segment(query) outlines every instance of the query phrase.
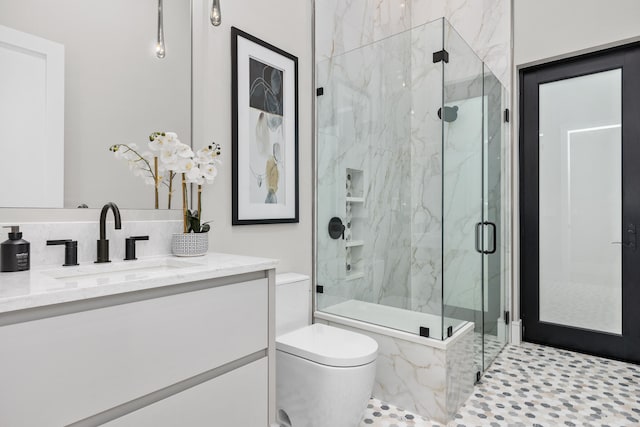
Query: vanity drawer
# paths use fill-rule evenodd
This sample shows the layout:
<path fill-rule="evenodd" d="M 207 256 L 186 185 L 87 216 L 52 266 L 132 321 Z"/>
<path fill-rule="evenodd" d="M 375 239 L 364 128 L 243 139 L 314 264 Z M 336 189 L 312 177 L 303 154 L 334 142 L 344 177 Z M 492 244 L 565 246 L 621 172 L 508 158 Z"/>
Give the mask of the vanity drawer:
<path fill-rule="evenodd" d="M 263 349 L 268 346 L 268 291 L 267 278 L 134 302 L 1 327 L 0 332 L 0 426 L 26 426 L 66 425 Z"/>
<path fill-rule="evenodd" d="M 162 427 L 191 426 L 267 427 L 268 423 L 267 392 L 267 380 L 268 376 L 267 359 L 264 358 L 162 400 L 105 424 L 105 427 L 141 427 L 145 426 Z"/>

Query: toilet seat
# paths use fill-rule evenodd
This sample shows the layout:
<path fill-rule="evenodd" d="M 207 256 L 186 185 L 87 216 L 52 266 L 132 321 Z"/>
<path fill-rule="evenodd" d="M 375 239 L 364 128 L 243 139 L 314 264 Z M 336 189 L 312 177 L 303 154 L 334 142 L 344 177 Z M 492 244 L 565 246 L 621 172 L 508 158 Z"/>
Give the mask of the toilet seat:
<path fill-rule="evenodd" d="M 378 347 L 377 342 L 368 336 L 321 324 L 314 324 L 276 337 L 276 349 L 320 364 L 335 367 L 354 367 L 368 364 L 376 359 Z"/>

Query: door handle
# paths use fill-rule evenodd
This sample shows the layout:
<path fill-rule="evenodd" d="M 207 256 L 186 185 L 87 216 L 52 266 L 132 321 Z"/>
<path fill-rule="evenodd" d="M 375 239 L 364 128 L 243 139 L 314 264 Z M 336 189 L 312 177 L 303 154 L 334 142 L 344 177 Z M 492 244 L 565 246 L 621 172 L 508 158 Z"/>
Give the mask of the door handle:
<path fill-rule="evenodd" d="M 492 249 L 487 251 L 484 251 L 485 254 L 492 254 L 496 253 L 497 249 L 497 228 L 495 223 L 491 222 L 485 222 L 484 224 L 491 227 L 492 229 Z"/>
<path fill-rule="evenodd" d="M 626 234 L 627 233 L 629 240 L 626 242 L 612 242 L 612 244 L 619 244 L 625 247 L 629 248 L 633 251 L 636 251 L 637 247 L 637 234 L 635 225 L 632 223 L 627 226 Z"/>

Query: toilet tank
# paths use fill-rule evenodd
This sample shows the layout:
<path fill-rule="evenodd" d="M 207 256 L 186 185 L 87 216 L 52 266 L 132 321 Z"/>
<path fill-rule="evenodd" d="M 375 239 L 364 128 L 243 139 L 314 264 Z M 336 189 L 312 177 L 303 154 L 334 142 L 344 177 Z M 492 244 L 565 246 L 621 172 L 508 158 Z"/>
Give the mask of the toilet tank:
<path fill-rule="evenodd" d="M 311 282 L 309 277 L 301 274 L 293 273 L 276 274 L 276 285 L 275 289 L 276 303 L 275 311 L 276 325 L 276 336 L 284 334 L 311 324 Z"/>

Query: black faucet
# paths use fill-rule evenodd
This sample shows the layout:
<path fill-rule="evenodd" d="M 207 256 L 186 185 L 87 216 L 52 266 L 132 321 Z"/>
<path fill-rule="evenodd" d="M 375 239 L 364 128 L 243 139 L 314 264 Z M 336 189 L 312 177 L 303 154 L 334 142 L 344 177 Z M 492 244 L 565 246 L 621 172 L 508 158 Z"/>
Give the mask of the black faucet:
<path fill-rule="evenodd" d="M 77 254 L 78 242 L 70 239 L 63 240 L 47 240 L 46 243 L 47 246 L 58 245 L 65 245 L 65 262 L 62 266 L 75 266 L 79 265 L 77 261 Z"/>
<path fill-rule="evenodd" d="M 100 238 L 97 242 L 97 259 L 94 263 L 106 263 L 110 262 L 109 255 L 109 242 L 106 238 L 106 218 L 109 208 L 113 211 L 115 223 L 115 229 L 121 229 L 121 218 L 119 210 L 116 204 L 111 201 L 103 206 L 100 216 Z"/>

